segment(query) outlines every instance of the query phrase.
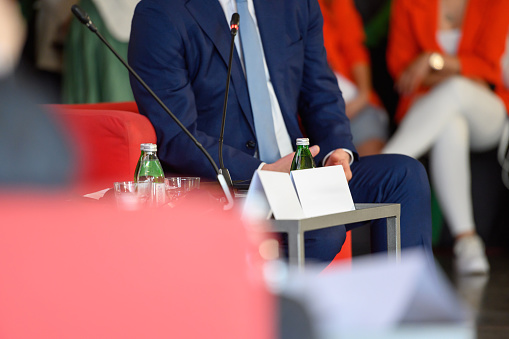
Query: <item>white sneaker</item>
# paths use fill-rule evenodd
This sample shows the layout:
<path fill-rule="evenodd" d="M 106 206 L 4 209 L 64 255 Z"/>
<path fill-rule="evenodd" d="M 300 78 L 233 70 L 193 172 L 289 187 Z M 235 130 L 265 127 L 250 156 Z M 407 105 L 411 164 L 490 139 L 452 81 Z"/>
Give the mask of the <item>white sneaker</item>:
<path fill-rule="evenodd" d="M 486 257 L 484 244 L 478 235 L 462 237 L 454 243 L 455 264 L 456 272 L 463 275 L 476 274 L 487 274 L 490 269 L 488 261 Z"/>

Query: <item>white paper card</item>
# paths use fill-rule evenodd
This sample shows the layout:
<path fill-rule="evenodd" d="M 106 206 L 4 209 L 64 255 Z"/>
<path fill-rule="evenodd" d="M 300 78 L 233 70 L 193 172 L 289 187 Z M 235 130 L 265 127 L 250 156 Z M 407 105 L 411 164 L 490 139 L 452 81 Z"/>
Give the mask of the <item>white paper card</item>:
<path fill-rule="evenodd" d="M 257 172 L 255 172 L 252 178 L 243 206 L 242 216 L 246 218 L 255 219 L 268 219 L 272 215 L 272 211 L 269 203 L 265 194 L 261 181 Z"/>
<path fill-rule="evenodd" d="M 291 220 L 302 219 L 304 215 L 292 182 L 288 173 L 277 172 L 269 171 L 257 170 L 254 175 L 244 204 L 243 215 L 258 218 L 270 216 L 271 209 L 275 219 L 282 219 Z"/>
<path fill-rule="evenodd" d="M 313 217 L 355 210 L 354 204 L 342 165 L 337 166 L 332 166 L 293 171 L 291 173 L 291 178 L 295 187 L 305 217 Z"/>

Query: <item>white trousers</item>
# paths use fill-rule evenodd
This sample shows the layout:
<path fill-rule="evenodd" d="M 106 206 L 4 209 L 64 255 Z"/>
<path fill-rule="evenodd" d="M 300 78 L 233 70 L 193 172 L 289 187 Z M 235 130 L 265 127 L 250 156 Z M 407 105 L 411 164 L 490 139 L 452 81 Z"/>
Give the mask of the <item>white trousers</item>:
<path fill-rule="evenodd" d="M 432 183 L 444 215 L 451 229 L 453 236 L 475 230 L 471 192 L 470 151 L 485 151 L 493 148 L 499 143 L 506 117 L 504 102 L 490 90 L 471 80 L 460 76 L 455 76 L 436 86 L 412 105 L 397 130 L 384 149 L 382 153 L 399 153 L 418 158 L 430 150 L 430 168 Z"/>

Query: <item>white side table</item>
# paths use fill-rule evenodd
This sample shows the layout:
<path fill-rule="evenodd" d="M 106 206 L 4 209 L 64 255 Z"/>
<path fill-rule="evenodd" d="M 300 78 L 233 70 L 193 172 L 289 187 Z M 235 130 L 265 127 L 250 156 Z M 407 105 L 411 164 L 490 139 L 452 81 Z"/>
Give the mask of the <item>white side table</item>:
<path fill-rule="evenodd" d="M 375 203 L 371 204 L 355 204 L 356 210 L 310 218 L 295 220 L 271 220 L 272 228 L 273 232 L 288 233 L 288 241 L 289 263 L 292 265 L 297 265 L 300 269 L 304 269 L 305 257 L 304 232 L 314 230 L 340 225 L 386 218 L 387 220 L 387 231 L 388 257 L 399 261 L 401 254 L 400 225 L 400 204 L 386 204 Z"/>

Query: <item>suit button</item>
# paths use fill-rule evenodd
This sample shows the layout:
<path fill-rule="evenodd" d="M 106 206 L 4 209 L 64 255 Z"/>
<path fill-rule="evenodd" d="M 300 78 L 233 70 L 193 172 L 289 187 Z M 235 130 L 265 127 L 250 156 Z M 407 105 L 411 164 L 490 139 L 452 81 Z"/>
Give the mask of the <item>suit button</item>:
<path fill-rule="evenodd" d="M 252 140 L 251 140 L 246 143 L 246 147 L 249 149 L 254 149 L 256 146 L 256 142 Z"/>

